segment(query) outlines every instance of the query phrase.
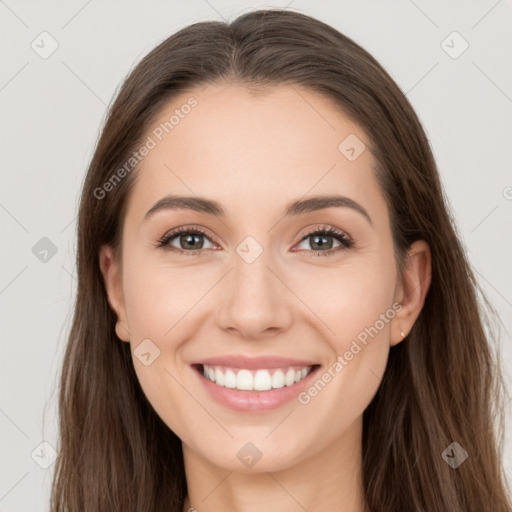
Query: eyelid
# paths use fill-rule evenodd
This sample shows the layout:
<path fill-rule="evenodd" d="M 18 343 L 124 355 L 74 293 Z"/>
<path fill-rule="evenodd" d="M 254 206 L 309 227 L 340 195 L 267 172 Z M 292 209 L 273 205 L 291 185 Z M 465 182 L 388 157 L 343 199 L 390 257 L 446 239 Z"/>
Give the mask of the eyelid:
<path fill-rule="evenodd" d="M 316 224 L 311 228 L 303 235 L 299 241 L 301 241 L 305 238 L 314 234 L 318 232 L 328 232 L 332 234 L 336 234 L 344 237 L 352 241 L 353 241 L 352 237 L 344 230 L 331 225 L 322 224 Z"/>

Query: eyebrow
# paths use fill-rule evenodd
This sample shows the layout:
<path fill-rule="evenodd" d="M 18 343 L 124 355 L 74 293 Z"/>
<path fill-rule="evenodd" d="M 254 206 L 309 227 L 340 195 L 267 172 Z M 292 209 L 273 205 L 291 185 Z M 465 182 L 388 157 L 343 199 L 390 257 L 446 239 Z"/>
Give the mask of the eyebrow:
<path fill-rule="evenodd" d="M 373 226 L 373 222 L 367 211 L 357 202 L 345 196 L 337 195 L 317 195 L 303 199 L 295 200 L 287 204 L 282 216 L 295 216 L 334 207 L 339 208 L 350 208 L 356 211 L 365 217 L 368 222 Z M 155 203 L 145 215 L 144 220 L 146 220 L 159 211 L 164 210 L 187 210 L 212 215 L 218 217 L 225 217 L 225 212 L 220 203 L 214 200 L 196 196 L 167 195 Z"/>

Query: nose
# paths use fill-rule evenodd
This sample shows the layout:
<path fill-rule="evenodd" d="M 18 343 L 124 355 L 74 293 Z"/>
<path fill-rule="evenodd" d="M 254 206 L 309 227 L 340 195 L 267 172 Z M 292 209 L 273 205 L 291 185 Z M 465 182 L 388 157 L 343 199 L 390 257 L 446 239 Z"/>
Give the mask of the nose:
<path fill-rule="evenodd" d="M 216 317 L 218 326 L 226 331 L 248 340 L 266 339 L 270 336 L 275 336 L 289 328 L 292 321 L 293 294 L 275 269 L 272 260 L 266 256 L 268 251 L 264 251 L 256 260 L 249 263 L 236 253 L 233 259 L 233 268 L 223 280 L 219 290 L 219 301 Z"/>

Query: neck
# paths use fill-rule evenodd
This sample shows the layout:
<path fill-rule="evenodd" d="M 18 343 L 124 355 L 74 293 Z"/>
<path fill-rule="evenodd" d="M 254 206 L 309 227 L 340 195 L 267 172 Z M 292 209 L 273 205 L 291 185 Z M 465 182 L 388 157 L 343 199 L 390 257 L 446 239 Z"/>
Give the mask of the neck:
<path fill-rule="evenodd" d="M 213 465 L 187 445 L 183 444 L 183 450 L 188 492 L 184 505 L 183 512 L 217 512 L 221 510 L 233 510 L 239 512 L 284 512 L 318 512 L 328 510 L 347 512 L 363 512 L 365 508 L 362 483 L 362 416 L 334 443 L 289 467 L 270 471 L 237 472 L 223 469 Z"/>

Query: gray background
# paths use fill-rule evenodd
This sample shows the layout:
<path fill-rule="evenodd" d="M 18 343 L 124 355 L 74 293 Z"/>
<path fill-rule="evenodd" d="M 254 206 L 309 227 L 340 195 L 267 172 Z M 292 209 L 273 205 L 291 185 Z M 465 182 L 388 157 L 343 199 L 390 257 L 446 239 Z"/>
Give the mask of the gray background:
<path fill-rule="evenodd" d="M 0 278 L 1 346 L 0 444 L 1 450 L 0 511 L 47 511 L 53 461 L 51 445 L 56 447 L 56 382 L 70 321 L 76 285 L 74 241 L 79 190 L 109 101 L 132 65 L 163 39 L 184 26 L 197 21 L 232 18 L 255 8 L 284 7 L 310 14 L 334 26 L 367 49 L 383 64 L 411 101 L 428 133 L 460 234 L 484 290 L 499 313 L 501 358 L 510 383 L 512 303 L 512 244 L 510 233 L 512 216 L 511 133 L 512 91 L 511 60 L 512 46 L 512 6 L 510 0 L 438 3 L 423 1 L 285 1 L 266 4 L 220 0 L 195 0 L 191 2 L 78 0 L 64 2 L 0 0 L 1 77 L 0 84 L 2 179 L 0 206 L 2 261 Z M 512 475 L 512 440 L 509 434 L 505 444 L 504 463 L 510 479 Z M 40 53 L 51 50 L 52 39 L 59 45 L 53 54 L 43 59 Z M 512 423 L 512 402 L 506 404 L 508 428 Z M 460 56 L 466 40 L 469 46 Z"/>

